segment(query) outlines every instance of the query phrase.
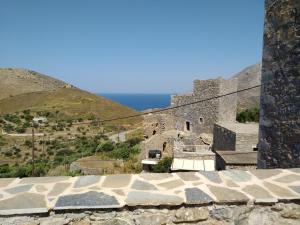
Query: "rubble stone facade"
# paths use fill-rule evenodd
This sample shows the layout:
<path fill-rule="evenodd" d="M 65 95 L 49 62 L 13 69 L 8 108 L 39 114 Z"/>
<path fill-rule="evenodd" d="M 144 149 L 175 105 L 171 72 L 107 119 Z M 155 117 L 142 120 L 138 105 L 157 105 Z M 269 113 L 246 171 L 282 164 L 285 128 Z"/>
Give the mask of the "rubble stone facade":
<path fill-rule="evenodd" d="M 263 52 L 262 75 L 261 100 L 260 107 L 261 111 L 260 116 L 260 134 L 258 164 L 259 168 L 279 168 L 300 167 L 300 70 L 300 0 L 266 0 L 265 7 L 264 49 Z"/>
<path fill-rule="evenodd" d="M 218 79 L 200 80 L 195 80 L 193 93 L 189 94 L 172 96 L 171 104 L 172 108 L 181 105 L 188 104 L 193 102 L 200 101 L 199 103 L 190 105 L 172 110 L 172 115 L 176 118 L 177 124 L 175 125 L 179 130 L 187 132 L 190 131 L 197 134 L 206 133 L 213 133 L 213 129 L 214 123 L 221 121 L 234 122 L 236 118 L 237 98 L 237 93 L 220 98 L 214 99 L 215 96 L 225 95 L 226 94 L 237 91 L 237 79 L 225 80 L 219 77 Z M 201 100 L 210 99 L 212 100 L 200 102 Z"/>

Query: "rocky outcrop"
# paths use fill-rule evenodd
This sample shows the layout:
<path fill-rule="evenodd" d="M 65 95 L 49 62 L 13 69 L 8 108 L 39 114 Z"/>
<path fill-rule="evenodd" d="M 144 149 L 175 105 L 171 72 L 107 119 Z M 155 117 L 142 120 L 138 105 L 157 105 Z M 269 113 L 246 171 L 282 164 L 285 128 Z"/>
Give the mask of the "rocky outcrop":
<path fill-rule="evenodd" d="M 253 65 L 246 68 L 237 74 L 233 76 L 233 78 L 237 78 L 238 82 L 238 90 L 240 90 L 254 86 L 259 85 L 260 85 L 261 81 L 261 63 L 260 63 Z M 255 88 L 247 91 L 238 93 L 238 110 L 254 107 L 259 105 L 260 92 L 260 88 Z"/>

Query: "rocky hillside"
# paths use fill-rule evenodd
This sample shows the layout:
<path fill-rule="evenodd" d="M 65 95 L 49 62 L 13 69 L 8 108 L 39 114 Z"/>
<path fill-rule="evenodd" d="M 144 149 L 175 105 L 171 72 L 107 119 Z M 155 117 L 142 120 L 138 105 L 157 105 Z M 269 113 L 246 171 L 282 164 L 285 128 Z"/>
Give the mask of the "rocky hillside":
<path fill-rule="evenodd" d="M 238 90 L 244 89 L 250 87 L 258 85 L 261 83 L 261 63 L 260 63 L 253 65 L 246 68 L 237 74 L 232 77 L 238 79 Z M 238 94 L 238 110 L 254 107 L 259 105 L 260 89 L 261 88 L 256 88 L 251 90 L 239 93 Z"/>
<path fill-rule="evenodd" d="M 42 111 L 55 112 L 60 111 L 60 118 L 83 118 L 91 116 L 94 116 L 101 119 L 106 119 L 131 115 L 137 113 L 137 112 L 130 108 L 114 102 L 103 97 L 92 94 L 74 87 L 64 82 L 42 74 L 33 71 L 17 69 L 0 69 L 0 115 L 18 112 L 28 109 L 35 111 Z M 134 118 L 123 122 L 135 123 L 141 119 Z"/>
<path fill-rule="evenodd" d="M 59 88 L 66 87 L 69 85 L 64 82 L 42 74 L 30 70 L 20 69 L 4 68 L 0 68 L 0 99 L 2 99 L 13 96 L 26 93 L 42 91 L 51 91 L 55 90 Z"/>

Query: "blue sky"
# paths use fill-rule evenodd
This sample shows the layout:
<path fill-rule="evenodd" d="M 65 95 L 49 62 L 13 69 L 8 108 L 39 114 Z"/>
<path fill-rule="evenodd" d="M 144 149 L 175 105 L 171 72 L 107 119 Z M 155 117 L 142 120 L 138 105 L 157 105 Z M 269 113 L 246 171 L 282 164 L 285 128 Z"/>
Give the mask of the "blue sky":
<path fill-rule="evenodd" d="M 189 91 L 192 87 L 192 81 L 197 78 L 201 79 L 214 78 L 220 76 L 228 77 L 244 68 L 261 60 L 262 48 L 264 0 L 51 0 L 47 1 L 35 0 L 0 0 L 0 67 L 11 67 L 26 68 L 50 75 L 71 83 L 83 89 L 99 93 L 175 93 Z"/>

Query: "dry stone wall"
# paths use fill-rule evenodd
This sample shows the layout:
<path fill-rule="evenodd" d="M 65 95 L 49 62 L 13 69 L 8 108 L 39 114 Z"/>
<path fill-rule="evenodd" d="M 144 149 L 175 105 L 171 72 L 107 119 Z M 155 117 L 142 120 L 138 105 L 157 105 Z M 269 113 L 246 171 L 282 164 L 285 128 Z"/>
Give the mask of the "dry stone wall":
<path fill-rule="evenodd" d="M 278 203 L 273 205 L 255 205 L 251 204 L 245 205 L 221 205 L 184 207 L 162 208 L 134 208 L 125 210 L 113 211 L 91 211 L 67 212 L 60 214 L 51 213 L 50 215 L 40 216 L 20 216 L 4 218 L 0 218 L 0 224 L 11 225 L 97 225 L 181 225 L 254 225 L 283 225 L 287 224 L 292 225 L 296 225 L 300 224 L 300 205 L 292 203 Z"/>

